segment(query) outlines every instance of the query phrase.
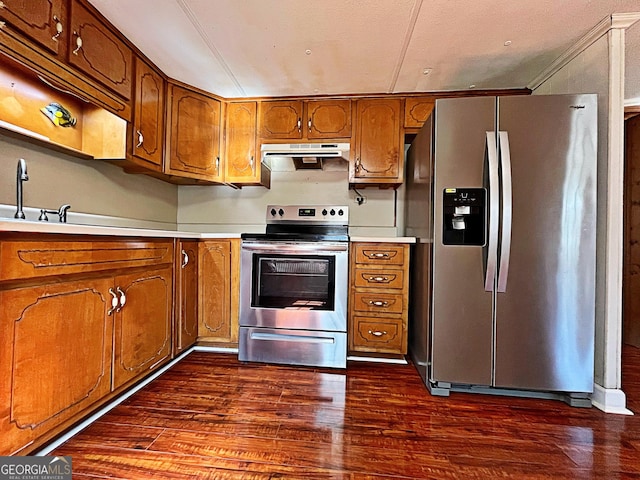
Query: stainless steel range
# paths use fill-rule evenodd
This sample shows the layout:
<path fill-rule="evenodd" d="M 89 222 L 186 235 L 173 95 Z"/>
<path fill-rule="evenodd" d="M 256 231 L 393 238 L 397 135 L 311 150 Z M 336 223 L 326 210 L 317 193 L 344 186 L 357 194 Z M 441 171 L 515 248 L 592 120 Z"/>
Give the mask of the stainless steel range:
<path fill-rule="evenodd" d="M 345 368 L 347 347 L 348 219 L 348 207 L 331 205 L 310 206 L 304 205 L 269 205 L 267 209 L 266 234 L 242 234 L 240 285 L 240 317 L 239 360 L 246 361 Z"/>

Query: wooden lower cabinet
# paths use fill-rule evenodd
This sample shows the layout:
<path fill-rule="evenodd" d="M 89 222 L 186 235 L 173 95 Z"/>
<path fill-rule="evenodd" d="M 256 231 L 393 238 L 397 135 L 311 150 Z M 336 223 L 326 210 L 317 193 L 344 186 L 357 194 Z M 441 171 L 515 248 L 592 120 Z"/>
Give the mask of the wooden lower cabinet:
<path fill-rule="evenodd" d="M 3 344 L 0 350 L 0 421 L 1 453 L 5 455 L 19 452 L 41 436 L 53 431 L 111 391 L 112 318 L 106 314 L 111 303 L 108 291 L 112 286 L 111 279 L 96 279 L 14 289 L 0 292 L 0 329 L 3 333 Z"/>
<path fill-rule="evenodd" d="M 188 241 L 178 241 L 178 246 L 176 254 L 175 275 L 175 320 L 174 353 L 179 353 L 193 345 L 196 341 L 198 336 L 198 240 Z"/>
<path fill-rule="evenodd" d="M 200 242 L 199 247 L 198 296 L 199 300 L 198 313 L 199 318 L 198 331 L 198 341 L 229 344 L 237 344 L 238 338 L 239 265 L 240 259 L 240 239 L 226 239 L 224 240 L 208 240 Z"/>
<path fill-rule="evenodd" d="M 173 240 L 134 240 L 126 241 L 58 235 L 20 235 L 2 234 L 0 241 L 0 326 L 2 342 L 0 356 L 0 455 L 28 454 L 170 358 L 173 291 Z"/>
<path fill-rule="evenodd" d="M 409 244 L 354 242 L 351 246 L 349 317 L 349 350 L 353 353 L 361 352 L 366 353 L 395 354 L 403 355 L 407 353 L 409 270 Z"/>
<path fill-rule="evenodd" d="M 164 269 L 120 276 L 115 279 L 116 291 L 120 290 L 126 299 L 126 304 L 114 315 L 114 345 L 113 388 L 117 389 L 129 381 L 152 369 L 170 357 L 171 349 L 172 275 L 172 267 L 165 267 Z"/>

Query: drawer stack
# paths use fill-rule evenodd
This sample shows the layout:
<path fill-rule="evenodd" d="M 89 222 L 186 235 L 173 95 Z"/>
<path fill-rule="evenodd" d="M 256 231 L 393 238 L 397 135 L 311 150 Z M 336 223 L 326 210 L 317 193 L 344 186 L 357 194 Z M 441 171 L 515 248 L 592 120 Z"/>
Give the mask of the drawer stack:
<path fill-rule="evenodd" d="M 409 268 L 409 244 L 352 242 L 351 249 L 349 315 L 349 351 L 354 352 L 397 354 L 407 354 L 408 296 Z"/>

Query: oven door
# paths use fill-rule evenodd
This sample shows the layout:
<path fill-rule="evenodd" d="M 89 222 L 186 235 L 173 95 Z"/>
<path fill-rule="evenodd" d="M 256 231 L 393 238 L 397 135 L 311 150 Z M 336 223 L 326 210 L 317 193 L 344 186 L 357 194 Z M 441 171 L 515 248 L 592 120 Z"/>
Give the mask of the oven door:
<path fill-rule="evenodd" d="M 348 264 L 348 242 L 258 242 L 246 241 L 242 243 L 241 260 L 239 322 L 243 326 L 331 331 L 346 331 Z"/>

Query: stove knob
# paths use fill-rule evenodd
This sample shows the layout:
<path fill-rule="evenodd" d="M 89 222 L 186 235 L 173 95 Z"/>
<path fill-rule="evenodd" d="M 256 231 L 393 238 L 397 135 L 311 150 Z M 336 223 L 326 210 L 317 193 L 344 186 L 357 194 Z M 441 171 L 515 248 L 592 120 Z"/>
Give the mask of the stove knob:
<path fill-rule="evenodd" d="M 341 209 L 338 210 L 338 215 L 341 216 L 345 215 L 344 214 L 344 211 Z"/>
<path fill-rule="evenodd" d="M 336 210 L 332 209 L 330 211 L 330 215 L 333 216 L 334 216 L 336 212 L 334 211 Z"/>
<path fill-rule="evenodd" d="M 278 214 L 282 217 L 284 215 L 284 211 L 282 208 L 278 210 Z"/>
<path fill-rule="evenodd" d="M 324 209 L 322 211 L 322 215 L 325 216 L 326 216 L 328 212 L 326 211 L 328 210 Z"/>
<path fill-rule="evenodd" d="M 273 207 L 270 211 L 271 215 L 274 216 L 275 216 L 277 212 L 276 211 Z"/>

